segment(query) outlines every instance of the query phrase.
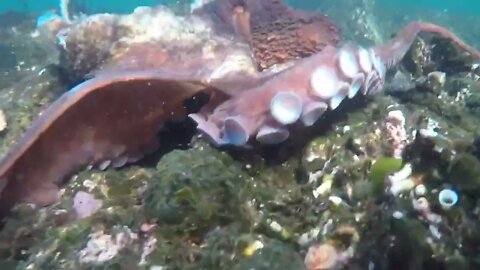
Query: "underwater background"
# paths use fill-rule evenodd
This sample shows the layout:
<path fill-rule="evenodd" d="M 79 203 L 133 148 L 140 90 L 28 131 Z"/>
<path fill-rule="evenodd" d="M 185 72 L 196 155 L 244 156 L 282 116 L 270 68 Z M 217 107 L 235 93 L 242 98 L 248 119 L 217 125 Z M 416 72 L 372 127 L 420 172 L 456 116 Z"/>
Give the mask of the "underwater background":
<path fill-rule="evenodd" d="M 446 0 L 414 0 L 402 1 L 374 0 L 373 2 L 383 6 L 395 8 L 396 7 L 404 7 L 416 9 L 426 9 L 438 11 L 457 12 L 465 14 L 478 14 L 480 11 L 480 2 L 473 0 L 464 0 L 460 1 Z M 87 0 L 77 0 L 77 2 L 85 6 L 89 12 L 127 12 L 132 11 L 135 7 L 144 5 L 148 6 L 158 4 L 165 4 L 179 2 L 187 2 L 185 1 L 170 1 L 148 0 L 125 0 L 121 1 L 115 0 L 105 0 L 101 1 Z M 0 12 L 11 10 L 36 13 L 55 8 L 59 5 L 57 0 L 44 0 L 40 1 L 32 0 L 20 0 L 18 1 L 3 1 L 0 4 Z M 290 0 L 286 2 L 293 6 L 301 8 L 314 8 L 319 6 L 322 1 L 306 1 Z M 341 1 L 337 4 L 341 5 Z"/>
<path fill-rule="evenodd" d="M 0 269 L 23 269 L 264 270 L 480 270 L 480 95 L 480 60 L 446 36 L 424 32 L 415 38 L 405 55 L 386 71 L 373 96 L 354 95 L 333 106 L 311 127 L 288 126 L 291 138 L 277 145 L 250 145 L 228 148 L 213 144 L 192 120 L 162 122 L 158 138 L 161 147 L 152 153 L 123 153 L 122 146 L 112 150 L 112 158 L 70 171 L 51 185 L 58 165 L 73 160 L 84 152 L 71 152 L 83 135 L 95 141 L 89 130 L 96 128 L 83 123 L 103 116 L 101 126 L 118 125 L 132 132 L 138 131 L 135 121 L 128 120 L 128 110 L 111 113 L 110 108 L 117 104 L 151 104 L 134 93 L 146 85 L 140 84 L 125 88 L 130 96 L 107 96 L 110 84 L 123 80 L 116 77 L 89 96 L 98 102 L 90 107 L 74 107 L 83 100 L 70 99 L 76 92 L 88 90 L 90 78 L 116 72 L 127 77 L 133 74 L 121 69 L 126 63 L 150 66 L 164 47 L 175 52 L 159 56 L 160 62 L 172 56 L 174 64 L 200 61 L 199 70 L 225 62 L 234 72 L 257 71 L 276 74 L 298 63 L 296 57 L 271 70 L 243 59 L 269 51 L 269 45 L 257 50 L 211 35 L 200 21 L 184 19 L 191 15 L 190 1 L 128 0 L 70 0 L 71 22 L 66 24 L 57 0 L 2 0 L 0 4 L 0 157 L 0 216 L 6 206 L 2 205 L 24 191 L 38 201 L 56 200 L 41 207 L 28 203 L 16 203 L 0 225 Z M 387 42 L 406 25 L 418 19 L 445 27 L 475 49 L 480 50 L 480 0 L 285 0 L 292 8 L 328 15 L 319 25 L 334 38 L 322 42 L 340 45 L 352 42 L 366 48 Z M 32 136 L 39 129 L 37 119 L 50 123 L 48 107 L 63 99 L 71 111 L 63 112 L 69 119 L 46 131 L 46 145 L 32 156 L 10 162 L 17 143 L 28 148 L 31 137 L 21 140 L 22 133 Z M 278 43 L 280 60 L 300 51 L 299 58 L 317 53 L 318 47 L 306 54 L 294 40 L 303 38 L 302 34 L 280 35 L 311 21 L 280 19 L 256 33 L 267 42 L 281 36 L 292 43 Z M 186 101 L 181 100 L 185 78 L 175 79 L 180 82 L 161 89 L 169 98 L 161 103 L 198 112 L 204 97 L 200 95 Z M 99 13 L 120 14 L 125 32 L 108 16 L 90 16 Z M 5 169 L 12 166 L 17 182 L 5 186 Z M 139 6 L 154 6 L 165 3 L 165 8 L 133 10 Z M 252 83 L 245 80 L 230 86 L 234 89 Z M 38 168 L 43 160 L 56 164 Z M 169 89 L 179 90 L 179 95 L 168 95 Z M 38 179 L 28 179 L 29 174 L 43 176 Z M 124 34 L 124 39 L 114 35 L 117 31 Z M 107 142 L 117 135 L 108 133 Z M 3 190 L 13 190 L 12 196 Z M 34 184 L 47 181 L 45 186 Z M 205 53 L 205 60 L 197 52 Z"/>

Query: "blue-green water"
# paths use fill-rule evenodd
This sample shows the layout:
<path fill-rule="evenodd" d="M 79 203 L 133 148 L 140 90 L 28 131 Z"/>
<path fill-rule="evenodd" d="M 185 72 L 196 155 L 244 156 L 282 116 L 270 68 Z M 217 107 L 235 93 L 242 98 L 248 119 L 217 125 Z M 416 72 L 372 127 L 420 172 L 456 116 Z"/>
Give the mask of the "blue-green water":
<path fill-rule="evenodd" d="M 404 1 L 400 0 L 394 1 L 383 0 L 378 2 L 382 4 L 394 6 L 405 7 L 423 8 L 437 10 L 446 10 L 470 13 L 480 12 L 480 1 L 472 0 L 457 0 L 459 1 L 453 0 L 408 0 Z"/>
<path fill-rule="evenodd" d="M 392 7 L 401 7 L 422 8 L 434 10 L 447 10 L 453 12 L 458 12 L 472 14 L 480 14 L 480 1 L 476 0 L 408 0 L 409 1 L 398 0 L 394 1 L 390 0 L 375 1 L 379 4 Z M 140 5 L 154 5 L 160 3 L 182 2 L 183 1 L 167 0 L 162 1 L 156 0 L 104 0 L 100 1 L 86 0 L 77 0 L 76 2 L 83 4 L 93 11 L 127 12 Z M 51 9 L 56 8 L 58 4 L 58 0 L 17 0 L 15 1 L 1 1 L 0 6 L 0 12 L 11 10 L 34 12 L 36 13 Z M 314 8 L 319 6 L 318 1 L 305 0 L 301 1 L 295 0 L 289 0 L 288 3 L 297 7 L 310 8 Z M 187 0 L 182 0 L 188 2 Z"/>
<path fill-rule="evenodd" d="M 95 11 L 123 12 L 128 12 L 135 8 L 136 6 L 145 5 L 151 6 L 160 3 L 165 3 L 170 1 L 146 0 L 138 0 L 132 1 L 124 0 L 120 1 L 116 0 L 110 0 L 94 1 L 90 0 L 84 1 L 77 1 L 76 2 L 84 4 L 88 9 Z M 9 10 L 24 11 L 33 12 L 35 13 L 57 8 L 59 0 L 17 0 L 15 1 L 0 1 L 0 12 Z"/>

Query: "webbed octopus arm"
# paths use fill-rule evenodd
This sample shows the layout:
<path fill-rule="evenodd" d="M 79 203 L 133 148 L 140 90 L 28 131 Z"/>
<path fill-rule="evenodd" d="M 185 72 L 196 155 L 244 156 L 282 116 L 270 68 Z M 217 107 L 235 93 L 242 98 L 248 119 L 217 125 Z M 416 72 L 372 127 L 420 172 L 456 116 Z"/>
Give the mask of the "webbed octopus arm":
<path fill-rule="evenodd" d="M 0 162 L 0 214 L 4 215 L 15 202 L 30 202 L 42 206 L 53 203 L 58 197 L 58 187 L 67 175 L 88 164 L 104 169 L 109 166 L 117 167 L 138 160 L 144 155 L 156 150 L 158 146 L 157 135 L 163 124 L 174 116 L 185 117 L 184 101 L 200 91 L 212 91 L 200 81 L 190 80 L 176 74 L 156 70 L 111 74 L 98 77 L 78 85 L 62 96 L 46 109 Z"/>
<path fill-rule="evenodd" d="M 220 105 L 210 114 L 193 114 L 189 116 L 198 123 L 198 129 L 213 143 L 217 145 L 231 144 L 236 145 L 246 145 L 253 136 L 258 142 L 273 144 L 285 141 L 289 136 L 288 126 L 300 121 L 305 126 L 312 126 L 327 109 L 335 110 L 345 98 L 353 98 L 359 92 L 363 95 L 372 95 L 382 90 L 385 82 L 386 69 L 396 65 L 402 59 L 419 32 L 432 32 L 450 39 L 477 59 L 480 59 L 480 53 L 466 44 L 459 38 L 448 30 L 440 26 L 422 22 L 413 22 L 402 29 L 395 37 L 385 44 L 366 49 L 352 44 L 347 44 L 339 48 L 329 46 L 319 53 L 304 59 L 257 87 L 242 92 Z"/>

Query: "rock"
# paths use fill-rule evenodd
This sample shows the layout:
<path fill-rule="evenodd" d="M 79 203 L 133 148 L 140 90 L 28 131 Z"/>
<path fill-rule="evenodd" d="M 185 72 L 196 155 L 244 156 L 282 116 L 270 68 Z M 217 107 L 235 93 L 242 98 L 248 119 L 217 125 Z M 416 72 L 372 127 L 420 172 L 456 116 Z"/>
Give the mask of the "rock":
<path fill-rule="evenodd" d="M 388 81 L 386 87 L 385 86 L 386 91 L 391 92 L 404 92 L 409 91 L 415 89 L 415 84 L 412 80 L 410 76 L 405 73 L 400 71 L 401 70 L 397 70 L 391 80 Z"/>
<path fill-rule="evenodd" d="M 402 62 L 406 69 L 415 77 L 423 76 L 435 70 L 435 62 L 432 61 L 432 56 L 431 45 L 425 39 L 418 38 L 414 43 L 403 60 Z"/>
<path fill-rule="evenodd" d="M 156 220 L 162 224 L 178 224 L 183 232 L 200 232 L 226 222 L 241 218 L 241 210 L 242 200 L 250 194 L 243 192 L 250 189 L 244 173 L 236 167 L 232 159 L 224 153 L 218 152 L 209 148 L 204 149 L 176 150 L 163 157 L 157 166 L 157 175 L 149 182 L 143 197 L 147 217 Z"/>
<path fill-rule="evenodd" d="M 430 72 L 427 76 L 426 86 L 429 90 L 438 95 L 442 92 L 443 92 L 446 80 L 446 74 L 443 72 L 437 71 L 433 71 L 435 72 Z"/>

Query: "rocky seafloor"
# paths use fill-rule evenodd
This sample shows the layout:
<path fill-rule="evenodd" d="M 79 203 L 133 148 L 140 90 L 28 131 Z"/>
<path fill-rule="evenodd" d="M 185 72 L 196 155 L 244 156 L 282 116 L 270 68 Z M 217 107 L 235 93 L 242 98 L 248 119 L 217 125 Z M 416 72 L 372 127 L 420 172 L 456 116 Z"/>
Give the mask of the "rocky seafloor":
<path fill-rule="evenodd" d="M 214 148 L 193 133 L 194 127 L 190 122 L 169 125 L 160 136 L 167 148 L 142 162 L 122 168 L 103 171 L 86 169 L 75 174 L 64 187 L 61 201 L 47 208 L 34 210 L 30 205 L 19 205 L 9 217 L 0 234 L 0 269 L 7 269 L 257 269 L 478 269 L 480 265 L 480 164 L 480 67 L 448 41 L 428 35 L 418 39 L 400 66 L 389 73 L 385 92 L 366 102 L 357 98 L 344 102 L 339 110 L 326 115 L 314 128 L 299 131 L 292 139 L 282 145 L 247 150 Z M 0 149 L 2 155 L 38 114 L 66 89 L 56 68 L 50 64 L 51 53 L 34 34 L 34 23 L 27 19 L 21 24 L 0 28 L 2 63 L 0 67 L 0 108 L 5 113 L 6 128 L 1 132 Z M 359 33 L 366 41 L 375 42 L 379 35 L 368 30 L 380 28 L 370 14 L 364 13 L 348 23 L 347 35 L 354 37 Z M 467 28 L 459 36 L 468 35 Z M 78 204 L 88 205 L 79 209 Z"/>

